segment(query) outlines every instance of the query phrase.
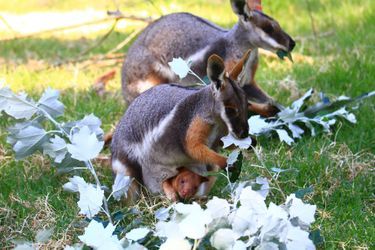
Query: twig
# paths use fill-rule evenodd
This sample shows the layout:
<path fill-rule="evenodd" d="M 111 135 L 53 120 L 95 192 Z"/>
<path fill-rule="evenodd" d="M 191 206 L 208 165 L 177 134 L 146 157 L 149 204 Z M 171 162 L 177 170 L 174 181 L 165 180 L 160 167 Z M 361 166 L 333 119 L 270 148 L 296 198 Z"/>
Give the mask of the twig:
<path fill-rule="evenodd" d="M 308 12 L 310 19 L 311 23 L 311 27 L 314 35 L 314 38 L 317 38 L 317 32 L 315 24 L 315 21 L 313 17 L 311 8 L 309 0 L 305 0 L 307 7 Z"/>
<path fill-rule="evenodd" d="M 109 12 L 108 10 L 107 14 L 110 16 L 104 18 L 92 21 L 85 22 L 83 23 L 66 26 L 50 29 L 39 31 L 33 33 L 27 34 L 17 35 L 13 37 L 8 38 L 0 39 L 0 41 L 9 41 L 19 39 L 23 39 L 41 35 L 43 34 L 56 32 L 61 31 L 78 28 L 83 26 L 94 25 L 99 23 L 106 22 L 112 20 L 126 19 L 145 22 L 148 23 L 152 22 L 154 20 L 151 18 L 145 18 L 139 17 L 132 15 L 125 15 L 118 11 L 114 12 Z"/>
<path fill-rule="evenodd" d="M 313 39 L 320 38 L 328 37 L 335 34 L 335 31 L 334 30 L 330 30 L 325 32 L 320 33 L 307 36 L 301 37 L 303 36 L 298 36 L 293 40 L 301 42 L 304 41 Z"/>

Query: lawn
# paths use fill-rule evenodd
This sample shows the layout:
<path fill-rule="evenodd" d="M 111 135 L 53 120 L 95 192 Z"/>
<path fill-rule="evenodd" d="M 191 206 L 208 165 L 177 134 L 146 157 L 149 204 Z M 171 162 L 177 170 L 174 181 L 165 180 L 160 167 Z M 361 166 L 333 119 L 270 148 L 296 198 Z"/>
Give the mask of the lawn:
<path fill-rule="evenodd" d="M 358 121 L 355 125 L 340 121 L 331 134 L 319 134 L 315 137 L 307 135 L 292 146 L 280 143 L 276 137 L 272 139 L 259 138 L 257 148 L 266 168 L 276 167 L 293 170 L 281 173 L 277 180 L 270 182 L 273 187 L 279 186 L 285 195 L 312 186 L 314 191 L 305 197 L 306 202 L 317 205 L 316 221 L 312 229 L 319 229 L 325 241 L 320 247 L 324 249 L 373 249 L 375 245 L 375 187 L 374 178 L 375 156 L 375 136 L 373 132 L 375 125 L 375 98 L 366 101 L 355 113 Z M 275 1 L 263 0 L 264 12 L 278 20 L 281 25 L 298 43 L 294 51 L 294 64 L 263 54 L 257 75 L 257 82 L 279 102 L 288 105 L 311 87 L 330 96 L 355 96 L 375 90 L 375 0 L 293 0 Z M 129 43 L 115 53 L 115 60 L 102 57 L 130 35 L 144 26 L 144 22 L 121 20 L 107 38 L 100 43 L 101 39 L 111 28 L 114 21 L 110 20 L 94 25 L 89 25 L 70 30 L 51 32 L 14 40 L 0 41 L 0 82 L 4 82 L 16 91 L 25 91 L 37 98 L 47 86 L 61 90 L 61 99 L 66 107 L 65 115 L 59 120 L 64 121 L 82 119 L 85 114 L 93 113 L 102 120 L 104 132 L 111 131 L 126 109 L 120 90 L 121 53 L 126 53 Z M 77 236 L 82 233 L 82 218 L 78 216 L 76 195 L 62 190 L 62 186 L 71 175 L 57 173 L 46 156 L 35 155 L 22 161 L 16 161 L 11 148 L 6 142 L 7 132 L 6 127 L 13 122 L 2 115 L 0 122 L 0 248 L 10 248 L 14 239 L 34 240 L 36 230 L 54 227 L 53 238 L 42 247 L 59 248 L 78 241 Z M 27 1 L 0 1 L 0 38 L 11 38 L 16 31 L 6 26 L 2 20 L 11 15 L 22 18 L 26 14 L 36 12 L 42 18 L 34 24 L 46 22 L 47 13 L 79 11 L 77 15 L 88 10 L 100 12 L 116 9 L 115 2 L 119 2 L 119 7 L 123 13 L 156 18 L 162 14 L 179 11 L 190 11 L 225 27 L 231 27 L 236 21 L 236 16 L 231 12 L 228 0 L 156 1 L 96 1 L 92 4 L 86 0 L 47 1 L 31 0 Z M 260 175 L 271 177 L 254 153 L 250 152 L 246 155 L 241 179 L 250 179 Z M 98 77 L 113 69 L 117 71 L 115 78 L 110 81 L 105 95 L 100 97 L 91 87 Z M 133 219 L 143 217 L 146 224 L 154 220 L 146 213 L 153 205 L 167 201 L 160 199 L 146 198 L 137 206 L 145 215 L 133 215 L 125 220 L 129 224 Z M 111 186 L 112 176 L 109 167 L 96 164 L 99 177 L 107 186 Z M 279 203 L 283 202 L 283 197 L 279 190 L 273 189 L 268 200 Z M 220 180 L 212 193 L 220 196 L 225 183 Z M 112 203 L 112 211 L 128 209 L 121 203 Z"/>

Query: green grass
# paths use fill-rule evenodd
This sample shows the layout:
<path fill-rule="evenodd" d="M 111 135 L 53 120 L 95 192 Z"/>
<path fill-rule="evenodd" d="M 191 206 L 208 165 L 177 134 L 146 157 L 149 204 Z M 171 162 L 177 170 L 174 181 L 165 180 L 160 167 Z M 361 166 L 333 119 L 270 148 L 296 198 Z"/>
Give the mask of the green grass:
<path fill-rule="evenodd" d="M 373 99 L 366 101 L 356 113 L 358 121 L 355 125 L 339 121 L 333 134 L 320 134 L 316 137 L 306 136 L 291 147 L 278 142 L 277 138 L 270 139 L 259 138 L 258 143 L 262 149 L 260 154 L 267 168 L 275 167 L 295 169 L 293 171 L 282 173 L 273 185 L 278 184 L 285 195 L 313 185 L 314 191 L 306 197 L 306 201 L 317 205 L 318 210 L 313 228 L 319 228 L 325 239 L 323 249 L 370 249 L 374 247 L 375 238 L 374 195 L 375 137 L 373 131 L 375 124 L 375 104 Z M 263 56 L 257 75 L 258 83 L 277 100 L 286 105 L 311 87 L 333 96 L 346 95 L 352 97 L 375 89 L 375 54 L 374 50 L 375 32 L 375 2 L 370 0 L 349 0 L 271 1 L 263 0 L 264 11 L 278 20 L 288 33 L 297 38 L 294 64 Z M 102 119 L 104 131 L 108 131 L 114 126 L 126 109 L 120 93 L 120 72 L 121 62 L 116 61 L 106 64 L 102 61 L 54 66 L 58 62 L 76 58 L 78 54 L 90 47 L 104 35 L 107 30 L 101 30 L 82 36 L 79 31 L 66 34 L 56 33 L 0 43 L 0 78 L 6 81 L 14 91 L 24 90 L 36 97 L 48 86 L 61 90 L 62 100 L 66 106 L 66 114 L 62 120 L 79 120 L 86 114 L 93 113 Z M 51 167 L 48 158 L 37 155 L 22 161 L 15 161 L 13 153 L 6 141 L 6 128 L 12 121 L 0 117 L 0 248 L 10 248 L 13 239 L 33 240 L 37 229 L 55 227 L 53 238 L 46 247 L 61 246 L 78 241 L 77 237 L 82 231 L 82 218 L 77 216 L 76 195 L 64 192 L 61 187 L 71 175 L 60 175 Z M 147 15 L 158 16 L 160 12 L 190 11 L 229 28 L 237 20 L 230 10 L 229 0 L 195 1 L 153 1 L 158 8 L 153 7 L 146 1 L 119 1 L 121 10 L 126 13 L 136 14 L 142 11 Z M 88 0 L 46 1 L 0 1 L 0 11 L 23 14 L 34 11 L 66 11 L 91 7 L 99 10 L 114 9 L 112 1 L 97 1 L 93 4 Z M 132 23 L 126 29 L 118 28 L 101 45 L 90 51 L 86 57 L 99 56 L 113 48 L 140 24 Z M 247 179 L 260 175 L 269 176 L 269 172 L 264 169 L 254 153 L 248 152 L 241 177 Z M 118 71 L 115 79 L 110 82 L 108 95 L 100 97 L 90 88 L 95 79 L 111 69 Z M 110 168 L 97 165 L 100 177 L 107 186 L 111 186 L 112 178 Z M 314 39 L 307 3 L 309 1 L 317 34 L 333 31 L 330 35 Z M 283 202 L 281 191 L 273 190 L 269 200 Z M 148 206 L 156 202 L 149 197 L 137 206 L 145 212 Z M 220 195 L 225 184 L 222 179 L 215 188 L 213 194 Z M 112 211 L 126 209 L 123 204 L 113 203 Z M 139 216 L 134 215 L 128 222 Z M 145 217 L 148 222 L 153 218 Z"/>

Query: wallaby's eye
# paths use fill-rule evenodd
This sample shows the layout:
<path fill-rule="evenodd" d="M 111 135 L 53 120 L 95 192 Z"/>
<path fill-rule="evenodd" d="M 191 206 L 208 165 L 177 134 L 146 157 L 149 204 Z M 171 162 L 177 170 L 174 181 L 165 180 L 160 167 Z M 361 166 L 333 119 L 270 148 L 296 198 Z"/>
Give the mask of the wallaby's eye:
<path fill-rule="evenodd" d="M 185 182 L 185 180 L 183 179 L 179 182 L 182 184 L 186 183 Z"/>
<path fill-rule="evenodd" d="M 225 113 L 226 113 L 228 117 L 234 117 L 238 116 L 238 110 L 232 107 L 225 107 Z"/>
<path fill-rule="evenodd" d="M 273 24 L 268 24 L 264 26 L 263 29 L 266 33 L 272 33 L 274 30 L 273 26 L 271 25 Z"/>

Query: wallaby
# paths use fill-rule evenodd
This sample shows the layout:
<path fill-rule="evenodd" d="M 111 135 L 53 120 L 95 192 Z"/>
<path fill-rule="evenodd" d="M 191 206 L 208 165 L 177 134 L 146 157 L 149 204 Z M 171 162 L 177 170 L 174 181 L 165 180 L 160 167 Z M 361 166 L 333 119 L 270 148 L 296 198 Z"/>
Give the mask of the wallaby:
<path fill-rule="evenodd" d="M 239 139 L 248 136 L 247 107 L 246 95 L 241 86 L 246 78 L 246 73 L 239 81 L 237 73 L 228 75 L 225 71 L 224 61 L 218 55 L 213 55 L 208 58 L 207 69 L 207 74 L 211 83 L 203 88 L 188 88 L 171 84 L 162 84 L 150 89 L 139 96 L 131 103 L 118 125 L 114 133 L 111 146 L 112 156 L 112 167 L 114 172 L 134 177 L 137 181 L 131 185 L 143 184 L 153 193 L 162 192 L 164 182 L 178 174 L 177 169 L 182 166 L 201 175 L 211 170 L 216 171 L 227 166 L 226 158 L 215 151 L 219 144 L 221 138 L 229 132 Z M 214 176 L 210 176 L 203 193 L 207 193 L 215 180 Z M 133 186 L 132 191 L 137 190 Z M 244 67 L 243 71 L 247 71 Z"/>
<path fill-rule="evenodd" d="M 178 174 L 175 176 L 163 182 L 162 185 L 163 190 L 167 197 L 173 201 L 177 201 L 179 199 L 184 199 L 184 200 L 188 199 L 193 198 L 196 194 L 200 186 L 204 182 L 208 182 L 209 180 L 208 178 L 197 174 L 183 167 L 178 169 Z"/>
<path fill-rule="evenodd" d="M 238 17 L 238 23 L 230 30 L 224 29 L 200 17 L 187 13 L 174 13 L 162 17 L 146 27 L 129 49 L 122 70 L 122 83 L 123 95 L 128 103 L 132 102 L 140 93 L 152 87 L 162 83 L 170 83 L 174 82 L 180 85 L 190 85 L 198 80 L 192 75 L 180 80 L 167 64 L 174 58 L 180 57 L 191 62 L 191 69 L 202 78 L 206 75 L 207 58 L 212 54 L 216 54 L 223 58 L 227 70 L 231 70 L 237 63 L 246 51 L 259 47 L 271 51 L 289 53 L 293 50 L 295 43 L 287 33 L 283 31 L 277 21 L 259 11 L 249 7 L 245 0 L 230 0 L 234 12 Z M 255 72 L 258 64 L 258 54 L 254 54 L 251 80 L 243 87 L 250 101 L 264 105 L 250 105 L 250 109 L 265 116 L 273 116 L 278 110 L 272 100 L 263 90 L 259 88 L 254 79 Z M 261 111 L 256 109 L 261 107 Z"/>

